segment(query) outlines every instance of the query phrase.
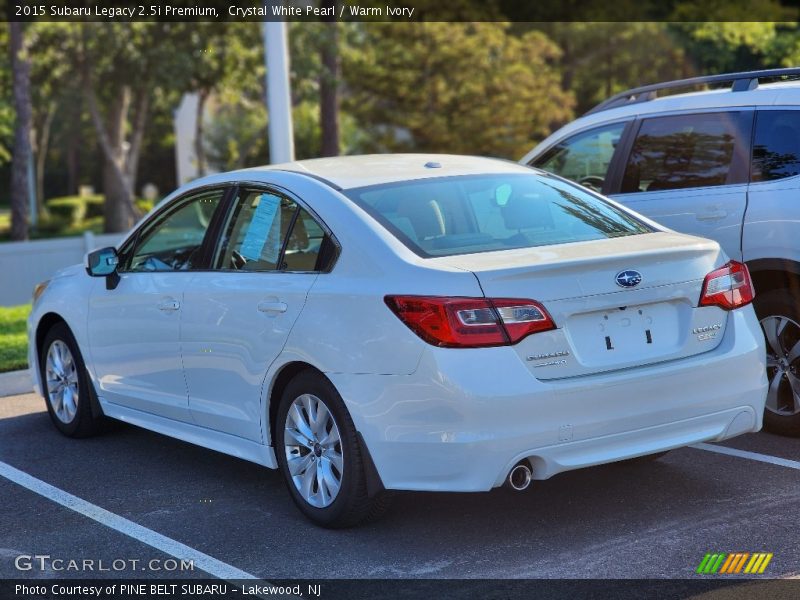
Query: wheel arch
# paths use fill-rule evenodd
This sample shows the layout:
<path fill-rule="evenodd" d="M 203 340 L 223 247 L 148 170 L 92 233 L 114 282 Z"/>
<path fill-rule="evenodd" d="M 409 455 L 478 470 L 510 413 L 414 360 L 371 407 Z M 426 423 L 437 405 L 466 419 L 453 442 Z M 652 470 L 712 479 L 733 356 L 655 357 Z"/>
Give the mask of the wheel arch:
<path fill-rule="evenodd" d="M 309 363 L 300 360 L 288 362 L 281 367 L 273 378 L 267 398 L 268 433 L 269 437 L 267 446 L 274 446 L 277 412 L 281 397 L 289 382 L 299 373 L 306 370 L 311 370 L 323 377 L 327 378 L 323 372 Z"/>
<path fill-rule="evenodd" d="M 35 333 L 35 356 L 37 363 L 35 371 L 35 376 L 39 382 L 40 388 L 44 392 L 45 388 L 44 383 L 41 378 L 41 360 L 42 346 L 45 337 L 52 327 L 58 323 L 62 323 L 72 331 L 72 329 L 64 318 L 59 314 L 55 312 L 46 312 L 38 321 Z"/>
<path fill-rule="evenodd" d="M 37 362 L 35 373 L 35 377 L 38 382 L 43 395 L 46 397 L 46 390 L 45 383 L 42 379 L 42 368 L 40 359 L 42 351 L 42 345 L 47 334 L 56 324 L 63 324 L 69 331 L 81 355 L 87 371 L 87 381 L 89 388 L 89 399 L 93 416 L 96 418 L 104 416 L 98 400 L 94 382 L 88 367 L 85 362 L 86 358 L 79 344 L 73 328 L 69 323 L 61 314 L 51 311 L 41 316 L 37 324 L 35 335 L 35 358 Z"/>
<path fill-rule="evenodd" d="M 800 301 L 800 262 L 789 259 L 777 258 L 763 258 L 746 262 L 752 277 L 757 295 L 778 289 L 788 289 L 793 299 Z"/>
<path fill-rule="evenodd" d="M 307 362 L 296 360 L 281 366 L 272 380 L 271 388 L 267 397 L 268 406 L 267 410 L 269 439 L 267 445 L 274 449 L 274 441 L 276 437 L 276 429 L 277 413 L 281 397 L 286 387 L 293 378 L 303 371 L 312 371 L 324 378 L 335 388 L 336 386 L 330 380 L 323 371 Z M 357 443 L 360 447 L 361 451 L 368 496 L 372 497 L 384 491 L 385 487 L 362 434 L 356 426 Z"/>

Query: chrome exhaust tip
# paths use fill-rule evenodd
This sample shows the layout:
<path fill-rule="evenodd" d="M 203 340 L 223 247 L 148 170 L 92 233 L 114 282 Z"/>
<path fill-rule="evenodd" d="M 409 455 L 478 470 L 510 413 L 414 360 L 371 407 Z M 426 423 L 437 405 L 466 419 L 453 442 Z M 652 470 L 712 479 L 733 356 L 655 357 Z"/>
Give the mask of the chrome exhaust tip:
<path fill-rule="evenodd" d="M 522 461 L 511 469 L 507 478 L 507 485 L 512 489 L 516 491 L 522 491 L 528 488 L 532 479 L 532 472 L 528 465 Z"/>

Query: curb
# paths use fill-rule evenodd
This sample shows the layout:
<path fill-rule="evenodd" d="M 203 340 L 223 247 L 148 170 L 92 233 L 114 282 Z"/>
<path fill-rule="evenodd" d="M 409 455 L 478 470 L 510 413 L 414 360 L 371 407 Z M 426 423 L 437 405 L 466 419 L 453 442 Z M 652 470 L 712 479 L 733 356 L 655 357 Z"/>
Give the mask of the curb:
<path fill-rule="evenodd" d="M 29 368 L 24 370 L 15 371 L 4 373 L 0 373 L 0 397 L 15 395 L 25 393 L 29 393 L 33 391 L 33 384 Z"/>

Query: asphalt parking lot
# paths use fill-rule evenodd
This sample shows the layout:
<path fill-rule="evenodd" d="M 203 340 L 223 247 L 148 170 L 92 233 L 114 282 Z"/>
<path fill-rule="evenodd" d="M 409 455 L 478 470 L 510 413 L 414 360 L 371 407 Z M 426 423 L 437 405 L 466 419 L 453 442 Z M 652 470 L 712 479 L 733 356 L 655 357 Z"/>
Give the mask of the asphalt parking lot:
<path fill-rule="evenodd" d="M 800 541 L 797 518 L 800 494 L 800 455 L 800 440 L 759 433 L 734 439 L 725 446 L 759 454 L 756 460 L 692 448 L 678 450 L 650 465 L 612 465 L 562 474 L 518 494 L 502 490 L 478 494 L 399 493 L 389 514 L 374 524 L 343 531 L 322 530 L 308 523 L 293 506 L 278 472 L 126 425 L 91 440 L 71 440 L 59 435 L 50 423 L 41 398 L 28 394 L 0 398 L 0 462 L 253 576 L 265 579 L 308 578 L 699 578 L 695 570 L 706 552 L 769 552 L 775 554 L 763 577 L 792 577 L 800 573 Z M 0 476 L 0 578 L 39 577 L 208 577 L 202 572 L 137 571 L 82 573 L 34 569 L 24 573 L 16 570 L 14 558 L 20 554 L 111 561 L 118 559 L 169 559 L 169 555 Z M 770 457 L 788 459 L 784 464 L 769 464 Z"/>

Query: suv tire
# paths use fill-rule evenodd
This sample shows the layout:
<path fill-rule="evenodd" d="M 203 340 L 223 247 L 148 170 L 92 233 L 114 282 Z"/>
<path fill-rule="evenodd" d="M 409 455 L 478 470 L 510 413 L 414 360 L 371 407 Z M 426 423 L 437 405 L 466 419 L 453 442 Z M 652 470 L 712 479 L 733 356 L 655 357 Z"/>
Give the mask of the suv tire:
<path fill-rule="evenodd" d="M 765 335 L 767 355 L 767 374 L 770 384 L 764 416 L 764 428 L 774 433 L 796 437 L 800 436 L 800 310 L 792 300 L 788 289 L 779 289 L 756 295 L 754 306 Z"/>

